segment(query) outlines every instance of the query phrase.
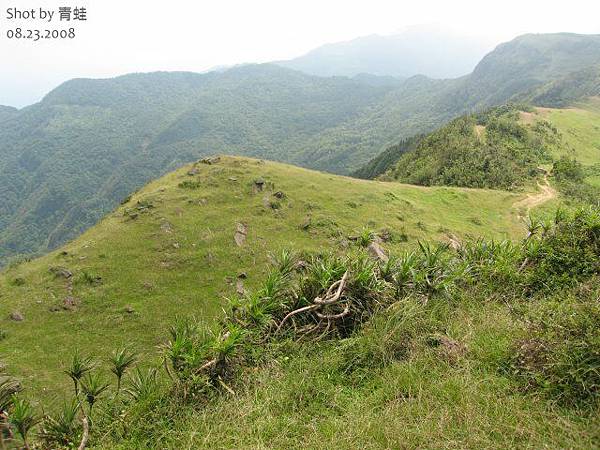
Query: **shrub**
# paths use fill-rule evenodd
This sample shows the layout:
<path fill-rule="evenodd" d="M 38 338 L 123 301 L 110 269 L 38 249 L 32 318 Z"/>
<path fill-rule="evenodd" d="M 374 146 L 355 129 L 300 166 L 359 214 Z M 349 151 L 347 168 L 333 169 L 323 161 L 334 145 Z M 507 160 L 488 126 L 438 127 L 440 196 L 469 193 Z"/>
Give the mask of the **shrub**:
<path fill-rule="evenodd" d="M 553 163 L 552 173 L 558 182 L 565 181 L 582 182 L 584 178 L 584 172 L 581 164 L 575 159 L 571 159 L 565 156 L 563 156 L 558 160 Z"/>
<path fill-rule="evenodd" d="M 531 291 L 543 290 L 550 291 L 561 287 L 570 286 L 579 281 L 584 280 L 594 274 L 600 272 L 600 209 L 590 207 L 577 210 L 571 217 L 558 223 L 552 231 L 538 241 L 533 239 L 526 250 L 526 254 L 531 264 L 528 271 L 527 287 Z"/>
<path fill-rule="evenodd" d="M 525 331 L 526 337 L 518 342 L 512 364 L 516 374 L 528 389 L 539 389 L 564 404 L 577 405 L 596 402 L 600 397 L 600 323 L 600 304 L 597 298 L 599 291 L 581 300 L 570 299 L 566 301 L 555 300 L 538 304 L 529 312 L 526 318 L 529 324 Z"/>
<path fill-rule="evenodd" d="M 186 180 L 180 183 L 179 182 L 178 187 L 184 189 L 192 189 L 192 190 L 200 188 L 202 184 L 200 181 L 196 181 Z"/>

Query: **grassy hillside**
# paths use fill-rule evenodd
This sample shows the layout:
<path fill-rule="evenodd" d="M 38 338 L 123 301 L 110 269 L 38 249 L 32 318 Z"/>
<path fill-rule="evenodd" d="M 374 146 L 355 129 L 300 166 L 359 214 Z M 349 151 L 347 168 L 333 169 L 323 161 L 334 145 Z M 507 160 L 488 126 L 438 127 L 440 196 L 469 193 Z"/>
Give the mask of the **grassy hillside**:
<path fill-rule="evenodd" d="M 527 99 L 531 103 L 536 105 L 548 107 L 567 107 L 574 103 L 587 97 L 600 95 L 600 65 L 592 65 L 592 66 L 570 74 L 563 78 L 550 82 L 535 90 Z"/>
<path fill-rule="evenodd" d="M 562 156 L 568 156 L 576 159 L 585 166 L 593 166 L 600 163 L 600 97 L 594 97 L 584 101 L 576 103 L 573 107 L 560 109 L 554 108 L 537 108 L 533 119 L 540 120 L 546 120 L 553 124 L 562 134 L 565 145 L 555 149 L 553 155 L 556 159 Z"/>
<path fill-rule="evenodd" d="M 511 189 L 522 187 L 539 175 L 537 168 L 542 167 L 552 174 L 566 195 L 589 202 L 598 193 L 594 190 L 600 186 L 600 127 L 600 101 L 597 96 L 578 100 L 572 107 L 564 108 L 535 107 L 512 105 L 492 108 L 482 113 L 467 115 L 453 121 L 430 134 L 409 139 L 391 147 L 352 175 L 362 178 L 373 178 L 394 179 L 406 182 L 428 185 L 436 184 Z M 568 183 L 561 179 L 561 169 L 553 170 L 554 164 L 566 164 L 571 167 Z"/>
<path fill-rule="evenodd" d="M 319 167 L 336 167 L 343 163 L 343 157 L 335 149 L 340 147 L 353 150 L 352 163 L 379 156 L 373 149 L 373 142 L 379 146 L 381 152 L 402 140 L 423 133 L 427 133 L 461 115 L 476 112 L 512 101 L 552 107 L 563 106 L 589 96 L 598 95 L 600 87 L 598 83 L 598 64 L 600 60 L 600 38 L 596 35 L 585 36 L 566 33 L 556 34 L 524 35 L 501 45 L 484 57 L 469 76 L 448 80 L 434 80 L 421 76 L 412 77 L 397 89 L 386 94 L 380 102 L 370 106 L 359 116 L 325 131 L 311 139 L 305 147 L 312 163 Z"/>
<path fill-rule="evenodd" d="M 244 285 L 252 287 L 264 276 L 269 253 L 285 248 L 308 252 L 330 247 L 342 251 L 356 245 L 349 237 L 360 235 L 366 228 L 387 237 L 386 248 L 395 251 L 414 245 L 420 239 L 448 240 L 470 236 L 483 236 L 500 239 L 523 234 L 524 228 L 511 206 L 520 197 L 505 192 L 444 188 L 424 188 L 406 185 L 358 180 L 315 172 L 270 162 L 226 157 L 214 165 L 200 164 L 188 166 L 151 183 L 78 239 L 39 259 L 7 268 L 0 276 L 0 328 L 6 336 L 0 342 L 3 362 L 34 391 L 48 393 L 63 388 L 61 369 L 76 347 L 103 355 L 120 343 L 130 343 L 145 354 L 153 354 L 155 346 L 162 341 L 167 326 L 179 315 L 196 315 L 204 321 L 220 315 L 224 296 L 234 296 L 238 274 L 245 273 Z M 234 236 L 239 223 L 245 224 L 247 236 L 242 246 L 235 245 Z M 25 316 L 23 321 L 10 320 L 9 315 L 16 312 Z M 265 182 L 264 191 L 258 191 L 256 180 Z M 62 268 L 73 274 L 65 279 Z"/>
<path fill-rule="evenodd" d="M 551 149 L 552 158 L 554 162 L 551 168 L 559 187 L 569 198 L 586 202 L 596 203 L 600 197 L 600 101 L 597 96 L 577 102 L 571 107 L 558 109 L 554 108 L 537 108 L 530 114 L 523 114 L 522 118 L 524 122 L 531 123 L 546 121 L 552 124 L 559 132 L 561 136 L 561 144 Z"/>

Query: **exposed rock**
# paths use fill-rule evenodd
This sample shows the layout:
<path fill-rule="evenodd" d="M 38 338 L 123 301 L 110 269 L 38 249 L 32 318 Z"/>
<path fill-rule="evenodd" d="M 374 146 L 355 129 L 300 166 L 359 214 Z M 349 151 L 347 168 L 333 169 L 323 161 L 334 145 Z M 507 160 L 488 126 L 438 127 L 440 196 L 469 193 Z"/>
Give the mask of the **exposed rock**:
<path fill-rule="evenodd" d="M 373 257 L 383 262 L 387 262 L 389 258 L 383 249 L 379 244 L 377 241 L 373 241 L 368 245 L 367 249 L 368 253 Z"/>
<path fill-rule="evenodd" d="M 269 208 L 271 203 L 269 195 L 265 195 L 263 198 L 263 205 L 265 208 Z"/>
<path fill-rule="evenodd" d="M 194 167 L 186 173 L 188 174 L 186 175 L 190 176 L 194 176 L 198 174 L 199 173 L 199 169 L 196 167 Z"/>
<path fill-rule="evenodd" d="M 245 272 L 242 272 L 238 273 L 237 277 L 240 279 L 246 279 L 247 277 L 247 273 Z"/>
<path fill-rule="evenodd" d="M 448 233 L 447 236 L 449 242 L 449 246 L 454 250 L 458 250 L 462 245 L 458 237 L 451 233 Z"/>
<path fill-rule="evenodd" d="M 254 179 L 254 184 L 253 189 L 256 191 L 261 191 L 264 189 L 266 182 L 263 178 L 259 178 L 255 180 Z"/>
<path fill-rule="evenodd" d="M 273 194 L 276 198 L 281 199 L 285 198 L 285 193 L 281 191 L 278 191 Z"/>
<path fill-rule="evenodd" d="M 212 157 L 208 157 L 204 158 L 199 161 L 200 163 L 210 165 L 218 163 L 220 161 L 220 157 L 219 156 L 216 156 Z"/>
<path fill-rule="evenodd" d="M 133 314 L 135 312 L 134 308 L 130 305 L 127 305 L 124 307 L 124 311 L 129 314 Z"/>
<path fill-rule="evenodd" d="M 172 225 L 167 221 L 165 221 L 161 223 L 161 230 L 166 233 L 172 233 L 173 231 Z"/>
<path fill-rule="evenodd" d="M 59 278 L 59 277 L 67 279 L 72 277 L 72 272 L 67 269 L 63 267 L 58 266 L 54 266 L 49 269 L 50 272 L 55 275 L 55 277 Z"/>
<path fill-rule="evenodd" d="M 22 313 L 16 311 L 9 314 L 9 319 L 15 321 L 23 321 L 24 319 L 24 315 L 23 317 Z"/>
<path fill-rule="evenodd" d="M 235 177 L 229 177 L 228 180 L 233 182 L 237 182 L 239 180 Z"/>
<path fill-rule="evenodd" d="M 311 224 L 311 216 L 307 216 L 303 222 L 300 226 L 301 229 L 303 230 L 307 230 L 310 228 Z"/>
<path fill-rule="evenodd" d="M 391 230 L 390 230 L 386 228 L 386 229 L 381 230 L 378 234 L 378 235 L 382 242 L 390 242 L 393 240 L 393 236 Z"/>
<path fill-rule="evenodd" d="M 238 279 L 236 283 L 236 291 L 238 295 L 242 296 L 246 293 L 243 282 L 241 279 Z"/>
<path fill-rule="evenodd" d="M 308 267 L 308 263 L 306 261 L 302 260 L 298 260 L 295 265 L 294 268 L 299 271 L 306 269 Z"/>
<path fill-rule="evenodd" d="M 79 302 L 80 301 L 76 298 L 72 296 L 67 296 L 63 301 L 63 309 L 66 310 L 70 310 L 68 311 L 74 310 Z"/>
<path fill-rule="evenodd" d="M 236 243 L 238 246 L 242 246 L 244 243 L 247 236 L 247 227 L 246 225 L 242 223 L 238 223 L 236 226 L 236 230 L 234 235 L 234 239 Z"/>
<path fill-rule="evenodd" d="M 457 361 L 461 356 L 465 354 L 467 349 L 464 344 L 449 337 L 445 335 L 437 335 L 429 338 L 429 342 L 431 346 L 437 347 L 440 355 L 449 362 L 453 363 Z"/>

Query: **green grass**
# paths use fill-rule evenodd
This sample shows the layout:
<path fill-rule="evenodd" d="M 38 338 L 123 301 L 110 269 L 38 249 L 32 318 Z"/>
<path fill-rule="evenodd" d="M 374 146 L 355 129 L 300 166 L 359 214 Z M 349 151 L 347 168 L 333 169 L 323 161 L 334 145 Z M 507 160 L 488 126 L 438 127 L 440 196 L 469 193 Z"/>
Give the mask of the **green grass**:
<path fill-rule="evenodd" d="M 149 448 L 159 442 L 166 448 L 364 448 L 373 449 L 396 448 L 438 448 L 442 449 L 489 448 L 503 449 L 512 448 L 594 448 L 600 441 L 600 423 L 597 417 L 558 407 L 538 396 L 526 394 L 509 374 L 498 372 L 498 363 L 509 353 L 513 335 L 518 333 L 514 314 L 505 304 L 484 301 L 481 297 L 464 297 L 456 307 L 443 302 L 425 306 L 413 301 L 411 319 L 404 326 L 413 327 L 416 338 L 408 350 L 408 356 L 380 366 L 367 360 L 364 369 L 346 373 L 347 356 L 356 346 L 382 336 L 376 333 L 369 337 L 368 326 L 361 337 L 290 348 L 288 352 L 260 368 L 247 371 L 236 387 L 235 396 L 225 395 L 197 408 L 166 406 L 150 409 L 137 422 L 149 425 L 136 427 L 121 440 L 103 440 L 104 448 Z M 449 359 L 443 349 L 430 347 L 426 341 L 432 329 L 442 330 L 467 349 L 457 357 Z"/>
<path fill-rule="evenodd" d="M 346 237 L 356 236 L 366 227 L 376 232 L 389 228 L 396 239 L 383 245 L 391 251 L 414 245 L 418 239 L 447 240 L 449 232 L 459 237 L 478 236 L 505 238 L 522 234 L 524 229 L 511 205 L 519 196 L 505 192 L 450 188 L 424 188 L 391 183 L 365 181 L 315 172 L 286 165 L 249 159 L 224 157 L 217 165 L 198 164 L 198 174 L 189 176 L 190 166 L 169 174 L 134 194 L 130 200 L 76 240 L 41 258 L 8 268 L 0 276 L 0 327 L 7 335 L 0 343 L 3 363 L 35 393 L 48 397 L 69 385 L 61 371 L 76 348 L 105 357 L 118 346 L 130 344 L 144 355 L 153 356 L 169 324 L 179 315 L 195 315 L 208 322 L 220 314 L 223 298 L 235 294 L 235 277 L 242 271 L 247 273 L 246 285 L 251 288 L 265 273 L 269 253 L 285 248 L 309 251 L 353 245 Z M 67 281 L 49 272 L 53 266 L 67 267 L 73 274 L 73 296 L 79 301 L 73 312 L 62 308 L 67 292 Z M 233 240 L 237 222 L 248 224 L 247 239 L 241 248 Z M 269 186 L 264 192 L 253 193 L 254 179 L 263 178 Z M 193 189 L 177 186 L 185 180 L 199 181 L 200 187 Z M 20 311 L 26 319 L 18 323 L 7 318 L 14 311 Z M 151 204 L 153 208 L 136 210 L 137 202 Z M 275 199 L 273 192 L 284 192 L 284 199 Z M 134 220 L 127 214 L 128 210 L 139 215 Z M 89 281 L 101 276 L 101 284 Z"/>
<path fill-rule="evenodd" d="M 600 98 L 591 98 L 584 102 L 579 103 L 572 108 L 562 109 L 538 108 L 538 114 L 550 122 L 561 131 L 566 145 L 556 151 L 553 156 L 557 158 L 563 155 L 574 157 L 584 165 L 592 165 L 600 162 Z"/>

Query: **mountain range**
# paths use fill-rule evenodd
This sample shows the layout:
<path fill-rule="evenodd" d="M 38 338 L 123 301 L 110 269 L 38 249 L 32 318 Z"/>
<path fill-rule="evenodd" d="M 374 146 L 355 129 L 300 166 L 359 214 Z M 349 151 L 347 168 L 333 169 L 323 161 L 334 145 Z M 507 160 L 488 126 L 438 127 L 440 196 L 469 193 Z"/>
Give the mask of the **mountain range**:
<path fill-rule="evenodd" d="M 160 72 L 128 75 L 112 79 L 74 79 L 51 91 L 41 102 L 22 109 L 0 107 L 0 258 L 52 249 L 86 229 L 127 196 L 153 178 L 193 160 L 215 153 L 237 154 L 293 163 L 301 166 L 345 174 L 358 169 L 391 145 L 417 134 L 428 132 L 457 116 L 509 101 L 528 101 L 547 106 L 564 104 L 583 96 L 600 94 L 598 67 L 600 63 L 600 36 L 561 33 L 549 35 L 525 35 L 499 46 L 482 59 L 471 74 L 459 78 L 439 80 L 419 75 L 404 80 L 368 75 L 353 77 L 318 77 L 272 64 L 250 65 L 205 74 Z"/>
<path fill-rule="evenodd" d="M 352 40 L 323 45 L 299 57 L 289 60 L 276 62 L 281 66 L 320 76 L 354 76 L 367 73 L 374 75 L 407 78 L 417 75 L 423 75 L 433 78 L 456 78 L 470 73 L 485 54 L 495 47 L 490 38 L 465 36 L 449 30 L 444 30 L 437 26 L 419 26 L 409 28 L 402 32 L 388 36 L 374 35 L 364 36 Z"/>

